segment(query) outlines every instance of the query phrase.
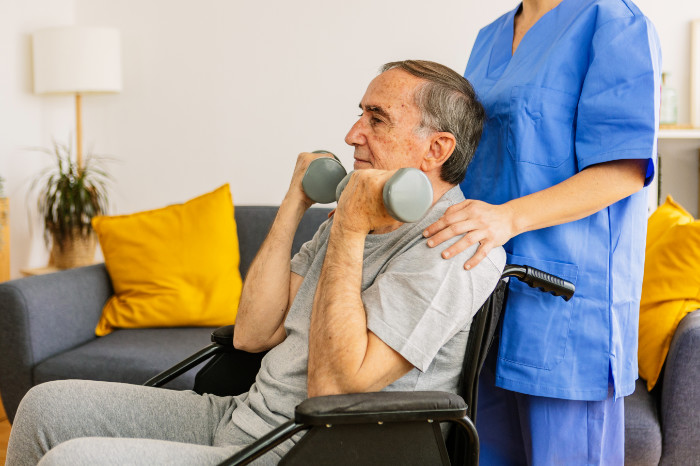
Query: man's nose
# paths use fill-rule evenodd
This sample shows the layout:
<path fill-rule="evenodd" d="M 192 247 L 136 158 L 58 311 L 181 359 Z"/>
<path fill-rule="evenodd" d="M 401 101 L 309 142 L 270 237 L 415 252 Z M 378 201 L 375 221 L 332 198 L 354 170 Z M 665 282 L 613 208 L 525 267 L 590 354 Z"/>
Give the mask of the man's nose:
<path fill-rule="evenodd" d="M 366 140 L 364 134 L 362 126 L 362 119 L 358 119 L 358 120 L 351 128 L 345 137 L 345 141 L 348 145 L 355 146 L 364 144 Z"/>

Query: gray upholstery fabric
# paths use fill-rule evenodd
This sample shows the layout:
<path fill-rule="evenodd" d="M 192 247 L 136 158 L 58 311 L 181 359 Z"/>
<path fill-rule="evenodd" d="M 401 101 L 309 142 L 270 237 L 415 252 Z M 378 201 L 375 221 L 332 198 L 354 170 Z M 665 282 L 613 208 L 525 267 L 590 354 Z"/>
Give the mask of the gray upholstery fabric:
<path fill-rule="evenodd" d="M 239 268 L 243 277 L 247 274 L 248 269 L 258 250 L 265 238 L 275 218 L 278 208 L 277 206 L 236 206 L 234 213 L 237 225 L 241 259 Z M 331 209 L 325 208 L 311 208 L 305 214 L 294 238 L 292 255 L 298 252 L 302 244 L 312 238 L 319 225 L 326 220 Z"/>
<path fill-rule="evenodd" d="M 4 406 L 9 418 L 13 419 L 17 405 L 26 391 L 34 385 L 31 373 L 34 366 L 46 358 L 82 344 L 95 338 L 94 330 L 104 304 L 113 291 L 104 264 L 64 271 L 59 273 L 10 281 L 0 284 L 0 392 Z"/>
<path fill-rule="evenodd" d="M 124 382 L 136 384 L 142 384 L 155 375 L 181 361 L 210 343 L 210 334 L 215 328 L 199 327 L 201 328 L 169 328 L 116 330 L 105 337 L 96 338 L 81 346 L 59 354 L 40 363 L 34 369 L 34 384 L 69 378 Z M 195 377 L 198 366 L 171 382 L 169 387 L 180 389 L 192 389 Z"/>
<path fill-rule="evenodd" d="M 674 335 L 666 362 L 665 367 L 661 400 L 661 421 L 663 428 L 663 451 L 661 464 L 668 465 L 699 464 L 700 460 L 700 311 L 696 310 L 682 319 Z"/>
<path fill-rule="evenodd" d="M 625 407 L 625 464 L 631 466 L 658 465 L 661 457 L 662 447 L 662 438 L 656 400 L 646 389 L 646 382 L 642 379 L 637 379 L 635 392 L 624 399 Z"/>
<path fill-rule="evenodd" d="M 95 338 L 94 330 L 106 301 L 113 293 L 111 282 L 103 263 L 47 275 L 19 279 L 0 284 L 0 394 L 9 419 L 13 420 L 19 401 L 32 386 L 43 381 L 71 378 L 120 381 L 142 383 L 159 372 L 208 344 L 210 329 L 197 328 L 175 329 L 121 330 L 100 339 Z M 235 206 L 241 260 L 240 269 L 244 276 L 276 215 L 278 206 Z M 327 219 L 330 208 L 313 208 L 306 213 L 298 230 L 294 244 L 294 253 L 305 241 L 310 239 L 320 223 Z M 170 382 L 177 387 L 191 388 L 193 373 L 183 380 Z"/>
<path fill-rule="evenodd" d="M 700 448 L 700 310 L 696 310 L 682 319 L 673 337 L 662 375 L 654 390 L 657 397 L 660 391 L 660 401 L 646 390 L 645 382 L 639 378 L 634 394 L 625 399 L 625 463 L 631 465 L 666 465 L 699 464 Z"/>

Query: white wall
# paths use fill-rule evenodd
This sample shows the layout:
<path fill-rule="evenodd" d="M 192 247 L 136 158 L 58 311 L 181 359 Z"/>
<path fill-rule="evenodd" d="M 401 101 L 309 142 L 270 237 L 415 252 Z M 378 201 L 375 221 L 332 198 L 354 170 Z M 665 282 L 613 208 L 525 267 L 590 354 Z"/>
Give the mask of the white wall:
<path fill-rule="evenodd" d="M 4 194 L 10 198 L 11 235 L 11 275 L 16 278 L 19 268 L 32 264 L 45 264 L 47 259 L 40 226 L 35 218 L 28 215 L 27 191 L 35 174 L 40 172 L 51 161 L 47 155 L 28 149 L 34 147 L 48 147 L 51 142 L 51 135 L 68 137 L 73 116 L 72 102 L 69 97 L 41 98 L 32 94 L 31 33 L 40 28 L 73 24 L 75 16 L 75 0 L 12 0 L 0 2 L 0 174 L 5 180 Z M 34 205 L 34 199 L 29 204 Z"/>
<path fill-rule="evenodd" d="M 113 157 L 112 213 L 126 213 L 181 202 L 229 181 L 236 204 L 275 204 L 282 200 L 297 152 L 323 148 L 335 152 L 349 167 L 352 152 L 342 139 L 357 115 L 359 99 L 380 65 L 393 59 L 418 58 L 436 60 L 462 72 L 478 29 L 517 4 L 513 0 L 433 0 L 356 0 L 350 3 L 315 0 L 245 2 L 230 0 L 62 0 L 11 0 L 0 5 L 0 32 L 16 43 L 14 63 L 0 65 L 10 69 L 15 85 L 0 84 L 0 92 L 27 114 L 19 119 L 3 105 L 0 109 L 2 128 L 19 127 L 9 140 L 2 139 L 0 173 L 8 180 L 9 194 L 13 197 L 12 266 L 15 277 L 19 268 L 46 265 L 46 254 L 33 231 L 33 241 L 26 226 L 23 181 L 37 171 L 34 165 L 16 162 L 20 146 L 50 143 L 51 135 L 64 141 L 73 127 L 72 100 L 65 98 L 31 96 L 27 36 L 47 16 L 52 26 L 72 21 L 80 25 L 112 26 L 121 29 L 124 64 L 124 90 L 121 94 L 83 97 L 85 148 Z M 700 3 L 695 0 L 638 0 L 638 5 L 656 23 L 665 52 L 664 68 L 672 71 L 680 99 L 680 117 L 687 121 L 688 107 L 682 97 L 688 95 L 689 19 L 700 18 Z"/>
<path fill-rule="evenodd" d="M 118 211 L 130 211 L 182 200 L 211 189 L 229 181 L 237 204 L 278 203 L 284 194 L 297 152 L 324 148 L 334 152 L 349 165 L 352 153 L 342 140 L 358 113 L 358 104 L 367 85 L 381 64 L 391 60 L 412 57 L 434 59 L 462 71 L 469 48 L 477 32 L 476 25 L 495 15 L 481 12 L 476 19 L 468 2 L 452 0 L 430 4 L 422 0 L 331 2 L 319 0 L 288 2 L 238 2 L 214 0 L 194 1 L 88 0 L 78 2 L 78 23 L 116 26 L 123 31 L 125 81 L 124 92 L 116 96 L 85 99 L 85 137 L 96 142 L 95 149 L 115 155 L 121 162 L 112 170 L 118 182 L 114 195 Z M 442 7 L 452 9 L 452 14 L 440 19 L 435 13 Z"/>

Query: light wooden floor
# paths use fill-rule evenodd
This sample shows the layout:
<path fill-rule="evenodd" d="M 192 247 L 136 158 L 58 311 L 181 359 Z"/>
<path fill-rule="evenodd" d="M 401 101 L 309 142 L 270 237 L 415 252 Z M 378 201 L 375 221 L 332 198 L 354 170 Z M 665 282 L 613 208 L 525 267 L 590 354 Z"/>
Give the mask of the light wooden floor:
<path fill-rule="evenodd" d="M 5 464 L 7 446 L 10 433 L 10 425 L 5 412 L 2 406 L 1 399 L 0 402 L 0 464 Z"/>

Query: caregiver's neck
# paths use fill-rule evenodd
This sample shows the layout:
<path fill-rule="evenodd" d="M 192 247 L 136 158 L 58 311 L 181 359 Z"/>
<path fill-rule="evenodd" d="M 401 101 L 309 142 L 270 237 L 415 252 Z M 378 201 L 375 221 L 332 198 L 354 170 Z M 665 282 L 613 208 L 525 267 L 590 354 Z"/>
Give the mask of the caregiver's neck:
<path fill-rule="evenodd" d="M 563 0 L 522 0 L 522 6 L 517 13 L 514 19 L 514 32 L 512 48 L 512 53 L 514 54 L 520 42 L 530 28 L 545 14 L 557 6 Z"/>

